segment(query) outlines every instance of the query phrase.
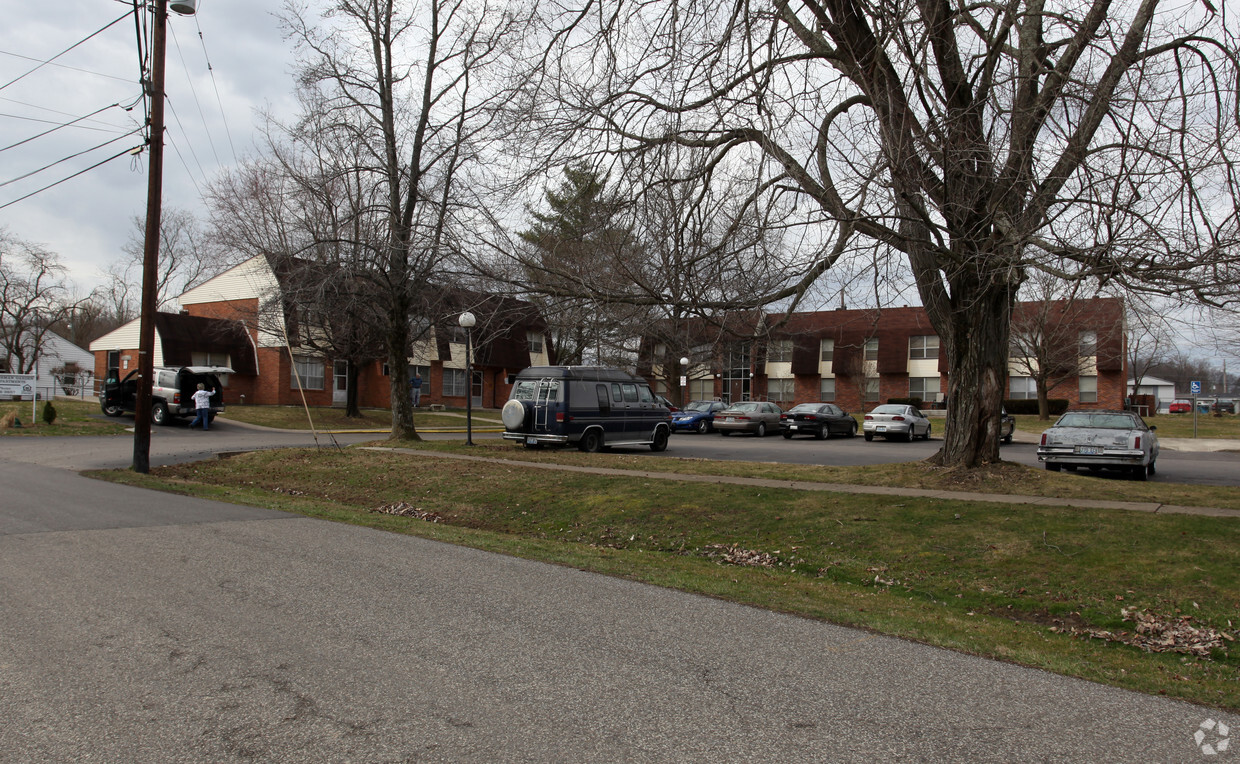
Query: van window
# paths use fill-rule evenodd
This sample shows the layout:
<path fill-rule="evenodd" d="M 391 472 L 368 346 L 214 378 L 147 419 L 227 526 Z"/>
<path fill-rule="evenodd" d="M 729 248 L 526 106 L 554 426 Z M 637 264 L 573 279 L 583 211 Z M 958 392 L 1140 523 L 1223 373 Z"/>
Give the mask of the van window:
<path fill-rule="evenodd" d="M 537 386 L 537 380 L 527 379 L 517 381 L 514 386 L 510 398 L 520 400 L 533 400 L 535 391 Z"/>
<path fill-rule="evenodd" d="M 597 384 L 596 389 L 600 414 L 605 415 L 610 414 L 611 406 L 611 402 L 607 384 Z"/>
<path fill-rule="evenodd" d="M 620 383 L 611 383 L 612 393 L 612 400 L 616 403 L 621 403 L 624 399 Z"/>
<path fill-rule="evenodd" d="M 624 395 L 624 400 L 627 402 L 638 402 L 639 396 L 636 383 L 624 383 L 621 385 Z"/>
<path fill-rule="evenodd" d="M 641 402 L 648 403 L 653 403 L 656 399 L 650 388 L 646 385 L 637 386 Z"/>
<path fill-rule="evenodd" d="M 561 379 L 518 379 L 514 385 L 510 398 L 520 400 L 541 400 L 560 401 Z"/>

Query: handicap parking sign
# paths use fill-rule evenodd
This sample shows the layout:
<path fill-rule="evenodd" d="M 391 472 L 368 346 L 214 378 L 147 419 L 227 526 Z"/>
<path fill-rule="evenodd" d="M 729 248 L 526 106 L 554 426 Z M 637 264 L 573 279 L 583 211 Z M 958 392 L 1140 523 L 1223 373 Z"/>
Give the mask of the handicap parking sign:
<path fill-rule="evenodd" d="M 1201 381 L 1190 381 L 1190 391 L 1193 396 L 1201 394 Z"/>

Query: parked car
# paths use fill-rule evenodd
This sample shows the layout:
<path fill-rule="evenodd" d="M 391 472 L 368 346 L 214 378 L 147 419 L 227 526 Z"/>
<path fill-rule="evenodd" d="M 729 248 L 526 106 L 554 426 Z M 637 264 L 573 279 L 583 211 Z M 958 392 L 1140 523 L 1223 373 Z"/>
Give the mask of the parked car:
<path fill-rule="evenodd" d="M 1006 411 L 1005 407 L 1001 407 L 1000 439 L 1002 444 L 1010 444 L 1013 440 L 1015 425 L 1015 418 Z"/>
<path fill-rule="evenodd" d="M 691 431 L 704 434 L 714 431 L 713 423 L 716 413 L 728 407 L 723 401 L 714 400 L 708 401 L 702 400 L 689 402 L 683 409 L 673 415 L 671 423 L 672 431 Z"/>
<path fill-rule="evenodd" d="M 889 440 L 896 438 L 911 440 L 916 436 L 929 441 L 931 434 L 931 423 L 916 406 L 904 404 L 884 404 L 878 406 L 865 415 L 863 424 L 864 436 L 867 441 L 872 441 L 875 435 L 880 435 Z"/>
<path fill-rule="evenodd" d="M 713 426 L 722 435 L 726 436 L 736 432 L 750 432 L 760 437 L 778 430 L 782 411 L 776 404 L 768 402 L 748 401 L 733 404 L 715 415 Z"/>
<path fill-rule="evenodd" d="M 783 437 L 789 439 L 798 434 L 812 435 L 818 439 L 823 439 L 832 434 L 854 437 L 858 429 L 857 420 L 834 404 L 828 403 L 801 403 L 781 415 L 780 424 Z"/>
<path fill-rule="evenodd" d="M 1168 411 L 1172 414 L 1183 413 L 1191 413 L 1192 406 L 1189 400 L 1178 399 L 1170 403 Z"/>
<path fill-rule="evenodd" d="M 1133 412 L 1110 410 L 1070 410 L 1062 415 L 1052 427 L 1043 432 L 1038 450 L 1038 457 L 1047 470 L 1058 471 L 1063 468 L 1074 470 L 1082 466 L 1096 472 L 1105 469 L 1119 470 L 1138 480 L 1143 480 L 1156 473 L 1155 465 L 1159 452 L 1159 444 L 1154 427 L 1148 426 L 1140 416 Z"/>
<path fill-rule="evenodd" d="M 648 445 L 653 452 L 666 450 L 670 433 L 670 411 L 661 404 L 644 379 L 615 368 L 584 366 L 537 366 L 522 370 L 512 380 L 512 392 L 501 410 L 501 419 L 505 428 L 502 438 L 522 442 L 527 448 L 572 444 L 586 452 L 597 452 L 612 446 Z"/>
<path fill-rule="evenodd" d="M 1234 400 L 1224 399 L 1220 399 L 1214 403 L 1212 407 L 1213 413 L 1223 413 L 1236 414 L 1236 403 Z"/>
<path fill-rule="evenodd" d="M 231 368 L 215 366 L 190 366 L 186 367 L 157 367 L 153 369 L 151 421 L 157 425 L 167 425 L 177 418 L 197 415 L 192 396 L 200 383 L 211 391 L 209 421 L 213 421 L 216 415 L 224 411 L 223 388 L 219 375 L 236 373 Z M 100 404 L 103 413 L 111 418 L 135 411 L 139 378 L 138 370 L 130 371 L 123 379 L 119 378 L 119 371 L 115 369 L 109 371 L 100 395 Z"/>

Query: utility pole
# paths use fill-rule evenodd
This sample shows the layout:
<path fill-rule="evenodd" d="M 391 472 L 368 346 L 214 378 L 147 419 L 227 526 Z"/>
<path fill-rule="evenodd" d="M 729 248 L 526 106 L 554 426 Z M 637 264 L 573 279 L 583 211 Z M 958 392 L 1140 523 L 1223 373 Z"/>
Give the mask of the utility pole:
<path fill-rule="evenodd" d="M 135 430 L 132 468 L 135 472 L 148 473 L 152 412 L 152 393 L 154 358 L 154 322 L 157 305 L 157 272 L 161 223 L 164 132 L 166 27 L 168 11 L 168 0 L 153 0 L 154 17 L 151 36 L 151 79 L 145 85 L 150 101 L 150 122 L 147 214 L 145 223 L 142 288 L 139 325 L 139 376 L 135 408 Z M 196 8 L 196 0 L 174 0 L 172 8 L 183 15 L 192 15 Z"/>

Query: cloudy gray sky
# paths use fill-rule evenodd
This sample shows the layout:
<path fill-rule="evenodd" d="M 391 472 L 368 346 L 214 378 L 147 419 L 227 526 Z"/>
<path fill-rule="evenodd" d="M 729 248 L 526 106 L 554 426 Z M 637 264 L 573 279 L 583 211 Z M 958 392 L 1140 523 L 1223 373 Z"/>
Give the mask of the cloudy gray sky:
<path fill-rule="evenodd" d="M 0 206 L 0 226 L 16 237 L 44 245 L 59 255 L 83 295 L 101 280 L 101 271 L 122 256 L 121 249 L 133 229 L 132 218 L 145 215 L 148 155 L 123 156 L 68 180 L 64 179 L 143 142 L 141 132 L 124 135 L 140 127 L 145 115 L 140 99 L 137 33 L 130 3 L 117 0 L 62 0 L 53 4 L 2 0 L 4 22 L 0 28 Z M 167 56 L 168 142 L 165 150 L 164 205 L 200 212 L 200 188 L 218 172 L 253 151 L 257 109 L 269 108 L 281 114 L 291 110 L 291 53 L 274 16 L 280 5 L 273 0 L 198 0 L 198 15 L 189 18 L 170 13 Z M 98 114 L 40 137 L 33 137 L 101 109 Z"/>

